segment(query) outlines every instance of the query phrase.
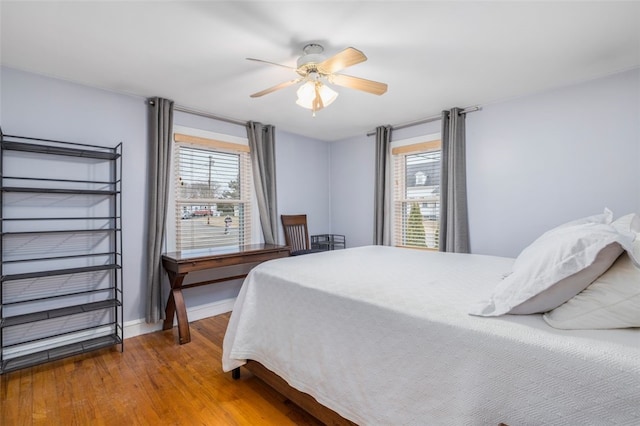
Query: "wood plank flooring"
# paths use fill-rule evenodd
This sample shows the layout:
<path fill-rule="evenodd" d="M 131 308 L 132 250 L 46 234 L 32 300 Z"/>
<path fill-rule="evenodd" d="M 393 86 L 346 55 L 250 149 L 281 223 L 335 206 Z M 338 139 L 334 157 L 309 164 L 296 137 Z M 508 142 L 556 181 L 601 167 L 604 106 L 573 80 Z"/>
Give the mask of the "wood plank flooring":
<path fill-rule="evenodd" d="M 177 329 L 162 331 L 126 339 L 123 353 L 115 347 L 5 374 L 0 377 L 0 425 L 191 425 L 301 425 L 318 426 L 320 423 L 243 369 L 241 380 L 234 381 L 229 373 L 223 373 L 221 367 L 222 342 L 229 315 L 225 314 L 190 323 L 192 341 L 184 345 L 177 345 Z"/>

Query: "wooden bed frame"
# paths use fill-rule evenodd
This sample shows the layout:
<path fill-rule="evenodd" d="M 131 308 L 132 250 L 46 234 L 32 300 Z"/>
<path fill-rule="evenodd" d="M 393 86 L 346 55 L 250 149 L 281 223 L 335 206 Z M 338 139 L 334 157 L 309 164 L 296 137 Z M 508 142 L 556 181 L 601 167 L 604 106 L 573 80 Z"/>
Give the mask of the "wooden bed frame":
<path fill-rule="evenodd" d="M 247 363 L 243 367 L 250 371 L 252 374 L 263 381 L 292 402 L 323 423 L 327 425 L 338 426 L 356 426 L 358 425 L 344 418 L 334 411 L 322 405 L 310 395 L 300 391 L 292 387 L 282 378 L 265 367 L 259 362 L 247 359 Z M 240 379 L 240 368 L 235 368 L 232 373 L 234 379 Z"/>

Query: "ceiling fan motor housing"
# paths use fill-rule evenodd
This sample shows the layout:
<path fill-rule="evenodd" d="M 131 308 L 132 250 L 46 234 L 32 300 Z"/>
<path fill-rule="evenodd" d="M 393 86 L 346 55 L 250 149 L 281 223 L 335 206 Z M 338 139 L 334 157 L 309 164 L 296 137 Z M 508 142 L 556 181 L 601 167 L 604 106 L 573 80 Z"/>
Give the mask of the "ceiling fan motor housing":
<path fill-rule="evenodd" d="M 298 58 L 297 63 L 298 73 L 304 76 L 305 75 L 310 72 L 317 71 L 317 64 L 322 62 L 327 58 L 321 53 L 325 50 L 322 45 L 312 43 L 307 45 L 303 48 L 304 55 Z"/>

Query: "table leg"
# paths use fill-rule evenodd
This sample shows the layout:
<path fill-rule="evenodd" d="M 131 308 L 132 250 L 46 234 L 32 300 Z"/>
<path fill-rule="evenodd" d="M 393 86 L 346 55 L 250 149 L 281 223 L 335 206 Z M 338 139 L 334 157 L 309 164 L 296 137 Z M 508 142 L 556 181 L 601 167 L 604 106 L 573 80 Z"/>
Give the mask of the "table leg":
<path fill-rule="evenodd" d="M 163 330 L 167 330 L 173 328 L 173 320 L 175 313 L 175 303 L 174 298 L 172 290 L 169 295 L 166 307 L 165 314 L 165 319 L 163 323 Z"/>
<path fill-rule="evenodd" d="M 178 327 L 179 343 L 182 344 L 188 343 L 191 341 L 188 318 L 184 301 L 181 289 L 173 289 L 172 292 L 174 297 Z"/>
<path fill-rule="evenodd" d="M 182 284 L 186 274 L 182 274 L 168 273 L 171 286 L 172 289 L 168 299 L 165 314 L 165 320 L 163 326 L 163 330 L 171 329 L 173 326 L 174 313 L 177 318 L 178 327 L 179 343 L 183 344 L 191 342 L 188 319 L 182 291 Z"/>

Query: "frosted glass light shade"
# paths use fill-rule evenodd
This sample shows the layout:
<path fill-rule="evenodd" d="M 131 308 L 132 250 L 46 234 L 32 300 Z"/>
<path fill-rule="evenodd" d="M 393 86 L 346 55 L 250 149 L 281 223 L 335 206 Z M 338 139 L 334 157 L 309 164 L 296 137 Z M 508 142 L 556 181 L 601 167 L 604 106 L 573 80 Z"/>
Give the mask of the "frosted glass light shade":
<path fill-rule="evenodd" d="M 297 91 L 298 98 L 296 104 L 304 108 L 311 109 L 313 110 L 313 104 L 316 97 L 316 85 L 318 85 L 318 93 L 322 101 L 323 106 L 326 107 L 330 105 L 337 97 L 339 94 L 327 86 L 319 82 L 313 82 L 309 81 L 302 85 Z"/>

